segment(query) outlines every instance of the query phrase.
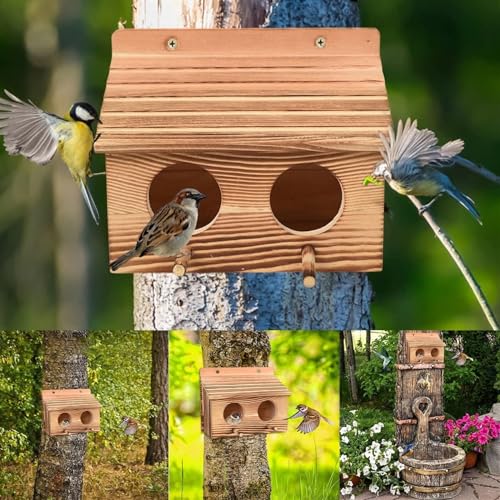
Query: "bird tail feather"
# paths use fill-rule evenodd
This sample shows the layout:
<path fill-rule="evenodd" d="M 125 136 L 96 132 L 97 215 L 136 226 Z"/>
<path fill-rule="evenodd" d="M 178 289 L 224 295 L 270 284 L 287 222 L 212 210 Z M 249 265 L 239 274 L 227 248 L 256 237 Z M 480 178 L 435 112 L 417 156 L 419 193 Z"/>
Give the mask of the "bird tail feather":
<path fill-rule="evenodd" d="M 88 186 L 82 179 L 80 182 L 80 186 L 83 197 L 88 208 L 96 225 L 99 225 L 99 213 L 96 205 L 93 199 L 92 195 Z"/>
<path fill-rule="evenodd" d="M 469 197 L 459 191 L 455 188 L 456 189 L 447 189 L 447 193 L 465 208 L 477 221 L 481 226 L 482 223 L 479 212 L 477 210 L 474 205 L 474 201 Z"/>
<path fill-rule="evenodd" d="M 115 271 L 124 264 L 137 255 L 136 249 L 134 248 L 127 252 L 122 255 L 110 264 L 111 271 Z"/>

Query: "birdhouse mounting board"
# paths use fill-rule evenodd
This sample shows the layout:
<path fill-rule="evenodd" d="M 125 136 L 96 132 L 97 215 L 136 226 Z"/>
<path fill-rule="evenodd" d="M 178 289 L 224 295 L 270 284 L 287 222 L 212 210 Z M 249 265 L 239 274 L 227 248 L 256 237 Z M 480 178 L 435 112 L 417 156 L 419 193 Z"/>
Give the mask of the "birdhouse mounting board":
<path fill-rule="evenodd" d="M 378 133 L 385 132 L 391 120 L 379 51 L 379 33 L 376 29 L 327 28 L 288 29 L 180 30 L 119 29 L 113 36 L 113 54 L 103 104 L 96 151 L 106 153 L 110 260 L 134 246 L 139 233 L 154 213 L 182 188 L 194 187 L 208 196 L 201 204 L 198 227 L 189 245 L 192 254 L 187 266 L 189 272 L 256 272 L 303 271 L 302 249 L 309 244 L 315 251 L 315 271 L 378 271 L 382 269 L 383 219 L 383 186 L 363 187 L 363 181 L 380 158 Z M 175 258 L 147 256 L 127 262 L 118 272 L 171 272 Z M 326 43 L 317 45 L 319 37 Z"/>

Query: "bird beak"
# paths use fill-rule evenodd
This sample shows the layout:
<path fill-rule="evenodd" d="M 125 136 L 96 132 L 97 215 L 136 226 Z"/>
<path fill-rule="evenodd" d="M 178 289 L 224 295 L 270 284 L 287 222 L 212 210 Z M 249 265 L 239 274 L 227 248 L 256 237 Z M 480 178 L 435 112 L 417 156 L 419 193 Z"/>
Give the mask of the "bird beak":
<path fill-rule="evenodd" d="M 198 194 L 193 196 L 194 199 L 199 202 L 200 201 L 207 197 L 205 194 L 201 193 Z"/>
<path fill-rule="evenodd" d="M 98 119 L 98 123 L 103 124 L 102 120 L 99 118 Z"/>

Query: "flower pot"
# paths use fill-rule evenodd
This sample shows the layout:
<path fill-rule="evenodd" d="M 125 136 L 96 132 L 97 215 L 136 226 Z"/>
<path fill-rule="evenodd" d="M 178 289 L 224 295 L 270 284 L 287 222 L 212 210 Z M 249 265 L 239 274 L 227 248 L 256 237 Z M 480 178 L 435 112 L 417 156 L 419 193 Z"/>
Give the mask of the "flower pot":
<path fill-rule="evenodd" d="M 477 456 L 478 456 L 477 452 L 473 451 L 470 451 L 466 453 L 466 459 L 464 469 L 469 469 L 475 467 L 477 462 Z"/>

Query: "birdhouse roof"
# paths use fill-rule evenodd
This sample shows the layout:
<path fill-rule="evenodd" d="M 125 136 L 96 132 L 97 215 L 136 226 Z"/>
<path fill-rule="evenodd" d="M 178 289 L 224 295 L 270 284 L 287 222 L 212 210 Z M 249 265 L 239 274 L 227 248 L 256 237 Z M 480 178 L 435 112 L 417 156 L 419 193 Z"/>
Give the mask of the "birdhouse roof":
<path fill-rule="evenodd" d="M 201 389 L 207 395 L 210 400 L 234 399 L 236 397 L 262 397 L 263 393 L 270 397 L 289 396 L 291 392 L 275 377 L 272 367 L 232 367 L 230 368 L 201 368 L 200 373 Z"/>
<path fill-rule="evenodd" d="M 91 394 L 90 389 L 63 389 L 61 390 L 42 390 L 42 403 L 45 408 L 50 411 L 55 411 L 69 409 L 85 409 L 100 408 L 101 406 L 95 397 Z"/>
<path fill-rule="evenodd" d="M 445 345 L 443 340 L 439 336 L 439 332 L 415 332 L 413 333 L 407 332 L 406 338 L 406 342 L 409 347 L 442 347 Z"/>
<path fill-rule="evenodd" d="M 356 28 L 313 28 L 267 29 L 164 29 L 158 30 L 136 29 L 120 29 L 113 34 L 111 64 L 101 113 L 100 138 L 96 144 L 96 151 L 106 153 L 160 150 L 177 151 L 221 150 L 288 151 L 304 150 L 322 152 L 337 149 L 365 151 L 377 151 L 380 145 L 378 132 L 385 131 L 391 120 L 379 51 L 379 33 L 376 29 Z"/>

